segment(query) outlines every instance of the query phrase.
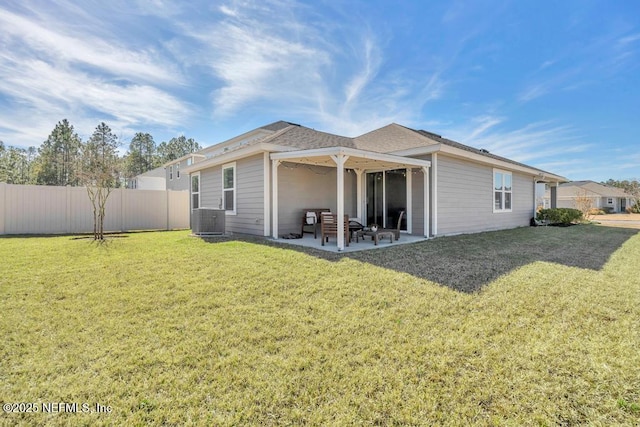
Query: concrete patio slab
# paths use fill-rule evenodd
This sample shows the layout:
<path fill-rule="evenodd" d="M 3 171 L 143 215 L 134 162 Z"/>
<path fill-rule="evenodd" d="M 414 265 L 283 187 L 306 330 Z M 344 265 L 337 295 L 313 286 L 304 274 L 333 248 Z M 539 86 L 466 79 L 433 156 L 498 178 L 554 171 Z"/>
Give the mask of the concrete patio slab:
<path fill-rule="evenodd" d="M 291 245 L 308 247 L 329 252 L 340 253 L 349 253 L 368 250 L 381 249 L 406 244 L 419 242 L 427 240 L 424 236 L 410 235 L 402 233 L 399 240 L 395 240 L 392 244 L 387 238 L 382 240 L 375 246 L 373 240 L 369 237 L 356 243 L 355 239 L 351 242 L 349 246 L 345 246 L 344 250 L 338 251 L 336 239 L 332 238 L 322 246 L 320 237 L 314 239 L 312 235 L 305 234 L 303 238 L 295 239 L 270 239 L 271 241 Z"/>

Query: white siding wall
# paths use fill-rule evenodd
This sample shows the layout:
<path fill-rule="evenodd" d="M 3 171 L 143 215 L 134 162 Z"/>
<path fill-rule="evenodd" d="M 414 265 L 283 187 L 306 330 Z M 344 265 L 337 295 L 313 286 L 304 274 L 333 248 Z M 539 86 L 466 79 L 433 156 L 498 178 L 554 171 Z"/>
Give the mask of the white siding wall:
<path fill-rule="evenodd" d="M 513 228 L 521 226 L 527 226 L 533 214 L 534 200 L 534 190 L 533 177 L 513 171 L 513 207 L 512 212 L 493 213 L 493 167 L 474 163 L 450 157 L 440 154 L 438 158 L 438 235 L 445 235 L 478 232 L 492 230 Z"/>
<path fill-rule="evenodd" d="M 15 185 L 0 183 L 0 234 L 52 234 L 93 232 L 93 211 L 85 187 L 66 187 L 23 185 Z M 105 222 L 105 231 L 116 231 L 154 229 L 176 229 L 189 227 L 189 201 L 187 192 L 119 189 L 114 189 L 107 200 Z"/>

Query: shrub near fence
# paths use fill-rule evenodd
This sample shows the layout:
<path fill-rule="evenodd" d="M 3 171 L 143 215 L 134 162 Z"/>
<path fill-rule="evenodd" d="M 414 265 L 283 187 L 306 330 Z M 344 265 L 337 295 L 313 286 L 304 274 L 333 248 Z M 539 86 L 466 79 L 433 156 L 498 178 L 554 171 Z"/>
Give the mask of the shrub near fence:
<path fill-rule="evenodd" d="M 84 187 L 71 187 L 0 184 L 0 234 L 51 234 L 88 233 L 93 231 L 93 214 L 92 207 Z M 177 191 L 135 190 L 119 188 L 113 190 L 106 204 L 105 231 L 149 230 L 156 229 L 180 229 L 189 227 L 189 194 L 185 191 Z"/>

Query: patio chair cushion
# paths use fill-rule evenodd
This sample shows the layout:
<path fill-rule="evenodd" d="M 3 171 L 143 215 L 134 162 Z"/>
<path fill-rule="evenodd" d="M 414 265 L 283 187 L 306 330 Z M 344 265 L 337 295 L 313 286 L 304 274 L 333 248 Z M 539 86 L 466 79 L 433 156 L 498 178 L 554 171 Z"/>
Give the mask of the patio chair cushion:
<path fill-rule="evenodd" d="M 309 225 L 316 224 L 317 222 L 317 217 L 316 213 L 312 211 L 308 211 L 306 214 L 306 224 Z"/>

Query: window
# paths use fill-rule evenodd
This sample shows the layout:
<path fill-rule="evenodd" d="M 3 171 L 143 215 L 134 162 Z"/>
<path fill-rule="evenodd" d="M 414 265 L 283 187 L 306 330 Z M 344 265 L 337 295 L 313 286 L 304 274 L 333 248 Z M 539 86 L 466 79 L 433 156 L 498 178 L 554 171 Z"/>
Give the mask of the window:
<path fill-rule="evenodd" d="M 173 166 L 172 164 L 169 168 L 169 180 L 173 180 Z"/>
<path fill-rule="evenodd" d="M 613 205 L 613 200 L 612 198 L 608 198 L 607 200 L 607 204 L 609 205 Z"/>
<path fill-rule="evenodd" d="M 187 166 L 190 166 L 192 163 L 192 157 L 189 157 L 187 160 Z"/>
<path fill-rule="evenodd" d="M 201 173 L 197 172 L 191 175 L 191 195 L 192 209 L 196 209 L 200 207 L 200 193 L 199 182 L 200 174 Z"/>
<path fill-rule="evenodd" d="M 176 178 L 179 179 L 180 179 L 180 164 L 178 164 L 180 163 L 176 164 Z"/>
<path fill-rule="evenodd" d="M 222 167 L 222 173 L 223 203 L 223 208 L 230 214 L 236 214 L 236 193 L 235 189 L 236 181 L 236 167 L 235 162 L 231 164 L 227 164 Z"/>
<path fill-rule="evenodd" d="M 498 170 L 494 170 L 494 205 L 493 212 L 510 212 L 512 209 L 512 174 L 509 172 Z"/>

